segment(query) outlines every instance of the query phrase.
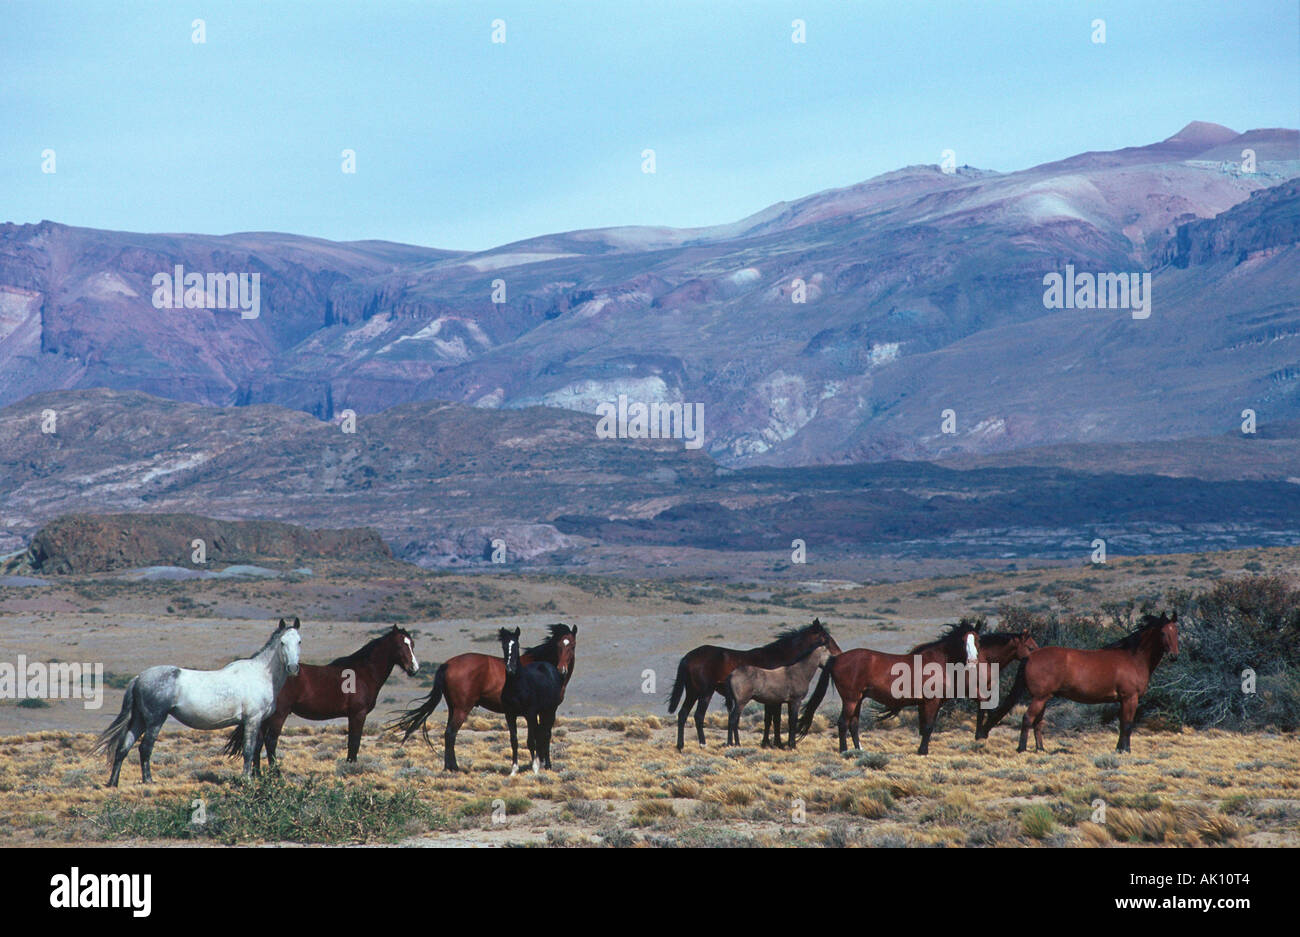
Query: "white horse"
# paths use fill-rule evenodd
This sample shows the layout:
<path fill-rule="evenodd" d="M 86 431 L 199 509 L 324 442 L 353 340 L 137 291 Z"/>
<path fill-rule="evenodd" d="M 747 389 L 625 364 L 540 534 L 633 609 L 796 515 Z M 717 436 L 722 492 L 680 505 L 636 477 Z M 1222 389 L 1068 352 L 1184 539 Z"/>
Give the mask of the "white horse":
<path fill-rule="evenodd" d="M 165 665 L 149 667 L 127 685 L 120 714 L 98 738 L 93 751 L 107 750 L 112 771 L 107 786 L 117 787 L 122 763 L 138 738 L 143 783 L 152 782 L 150 760 L 154 743 L 169 714 L 190 728 L 213 730 L 239 725 L 243 728 L 244 775 L 260 774 L 259 742 L 261 724 L 274 710 L 278 693 L 288 677 L 299 673 L 300 623 L 296 617 L 291 627 L 283 619 L 264 646 L 250 658 L 235 661 L 216 671 L 191 670 Z"/>

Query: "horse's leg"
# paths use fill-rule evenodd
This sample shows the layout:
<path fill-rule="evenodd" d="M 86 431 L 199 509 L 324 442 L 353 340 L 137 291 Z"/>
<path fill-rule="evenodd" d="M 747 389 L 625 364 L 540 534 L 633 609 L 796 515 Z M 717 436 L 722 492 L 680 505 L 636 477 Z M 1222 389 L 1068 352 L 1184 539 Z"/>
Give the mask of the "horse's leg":
<path fill-rule="evenodd" d="M 705 747 L 705 741 L 704 726 L 705 716 L 713 691 L 710 689 L 700 695 L 694 718 L 697 731 L 698 741 L 701 747 Z"/>
<path fill-rule="evenodd" d="M 777 703 L 770 707 L 765 707 L 765 719 L 769 711 L 772 719 L 774 729 L 773 742 L 773 746 L 778 749 L 782 749 L 784 745 L 781 738 L 782 714 L 781 704 Z"/>
<path fill-rule="evenodd" d="M 685 726 L 689 716 L 689 712 L 696 701 L 696 697 L 689 683 L 685 689 L 684 697 L 678 715 L 678 720 L 677 747 L 680 752 L 684 747 L 684 736 Z"/>
<path fill-rule="evenodd" d="M 518 752 L 517 725 L 517 714 L 507 714 L 506 718 L 509 729 L 512 757 L 511 761 L 512 765 L 510 775 L 515 776 L 518 772 L 518 764 L 517 760 Z"/>
<path fill-rule="evenodd" d="M 140 754 L 142 783 L 152 783 L 151 762 L 152 751 L 166 716 L 164 720 L 147 726 L 140 738 Z"/>
<path fill-rule="evenodd" d="M 766 705 L 764 707 L 764 725 L 763 736 L 760 744 L 760 748 L 767 748 L 771 746 L 769 738 L 769 734 L 773 718 L 772 709 Z M 778 748 L 779 746 L 779 728 L 778 730 Z"/>
<path fill-rule="evenodd" d="M 1131 752 L 1131 733 L 1136 714 L 1138 703 L 1137 695 L 1124 698 L 1121 702 L 1120 717 L 1120 732 L 1116 751 L 1119 753 Z"/>
<path fill-rule="evenodd" d="M 1030 702 L 1022 719 L 1021 732 L 1017 750 L 1019 752 L 1026 752 L 1028 745 L 1028 738 L 1030 729 L 1033 723 L 1031 714 L 1035 712 L 1035 707 L 1040 707 L 1040 700 L 1033 698 Z"/>
<path fill-rule="evenodd" d="M 1026 751 L 1028 746 L 1028 735 L 1031 725 L 1034 729 L 1037 750 L 1042 752 L 1041 731 L 1039 727 L 1048 699 L 1047 697 L 1039 698 L 1035 697 L 1030 702 L 1022 719 L 1021 736 L 1017 751 L 1022 752 Z"/>
<path fill-rule="evenodd" d="M 728 714 L 728 726 L 725 746 L 739 745 L 739 723 L 740 715 L 744 708 L 745 704 L 738 699 L 734 699 Z"/>
<path fill-rule="evenodd" d="M 1045 751 L 1045 747 L 1043 743 L 1042 724 L 1048 699 L 1044 699 L 1043 703 L 1033 723 L 1035 738 L 1035 750 L 1040 752 Z"/>
<path fill-rule="evenodd" d="M 849 727 L 855 750 L 861 750 L 859 728 L 860 730 L 860 711 L 863 699 L 859 698 L 852 710 Z"/>
<path fill-rule="evenodd" d="M 449 707 L 448 719 L 444 730 L 444 770 L 455 772 L 459 770 L 455 752 L 455 743 L 458 730 L 463 724 L 468 714 L 468 709 Z"/>
<path fill-rule="evenodd" d="M 539 775 L 541 764 L 540 756 L 541 738 L 541 730 L 537 714 L 528 714 L 526 718 L 528 728 L 529 746 L 532 770 L 534 775 Z"/>
<path fill-rule="evenodd" d="M 1022 662 L 1009 692 L 1004 694 L 998 706 L 984 717 L 982 734 L 977 734 L 977 738 L 988 738 L 991 732 L 1015 706 L 1026 691 L 1024 671 L 1024 663 Z"/>
<path fill-rule="evenodd" d="M 530 758 L 530 764 L 535 765 L 540 740 L 537 729 L 537 724 L 535 717 L 525 716 L 526 726 L 527 730 L 526 737 L 526 742 Z"/>
<path fill-rule="evenodd" d="M 556 715 L 556 710 L 552 709 L 542 713 L 541 727 L 542 735 L 542 765 L 548 770 L 552 769 L 550 754 L 553 727 Z"/>
<path fill-rule="evenodd" d="M 118 786 L 121 768 L 122 764 L 138 738 L 143 735 L 146 727 L 142 716 L 137 710 L 133 712 L 128 728 L 119 741 L 114 754 L 114 760 L 108 784 L 109 788 Z M 142 774 L 144 770 L 145 761 L 142 759 Z"/>
<path fill-rule="evenodd" d="M 362 735 L 367 713 L 359 707 L 348 713 L 348 737 L 347 762 L 356 762 L 361 742 Z"/>
<path fill-rule="evenodd" d="M 981 733 L 983 724 L 985 710 L 982 705 L 986 698 L 976 693 L 975 702 L 976 700 L 976 716 L 975 737 L 977 740 L 984 737 Z"/>
<path fill-rule="evenodd" d="M 243 776 L 260 776 L 260 751 L 262 743 L 260 720 L 246 719 L 243 724 L 244 732 L 244 749 L 243 753 L 244 761 Z"/>
<path fill-rule="evenodd" d="M 268 769 L 275 769 L 277 762 L 277 754 L 278 740 L 289 711 L 282 712 L 277 709 L 263 724 L 263 740 L 267 757 Z"/>
<path fill-rule="evenodd" d="M 788 709 L 788 716 L 789 732 L 788 747 L 792 751 L 796 748 L 796 734 L 798 703 L 796 700 L 792 700 L 787 703 Z M 780 730 L 780 709 L 779 704 L 776 711 L 777 729 L 778 737 Z"/>
<path fill-rule="evenodd" d="M 922 700 L 918 707 L 918 726 L 921 738 L 921 742 L 917 754 L 923 755 L 928 754 L 930 737 L 933 730 L 941 700 L 928 700 Z"/>

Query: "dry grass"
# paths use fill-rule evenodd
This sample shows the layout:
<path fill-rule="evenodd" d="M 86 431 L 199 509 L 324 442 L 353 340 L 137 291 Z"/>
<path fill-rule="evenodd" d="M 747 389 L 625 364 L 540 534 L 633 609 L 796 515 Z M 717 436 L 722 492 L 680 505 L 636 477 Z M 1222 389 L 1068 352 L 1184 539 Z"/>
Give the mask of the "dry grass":
<path fill-rule="evenodd" d="M 1016 732 L 1001 727 L 989 742 L 974 743 L 970 725 L 954 714 L 945 719 L 927 758 L 915 755 L 916 736 L 911 722 L 865 732 L 865 752 L 839 756 L 825 722 L 794 752 L 758 749 L 754 715 L 742 726 L 743 748 L 723 749 L 721 716 L 710 718 L 710 747 L 674 750 L 675 727 L 655 716 L 562 720 L 554 742 L 555 771 L 507 777 L 508 740 L 499 717 L 474 716 L 457 744 L 462 774 L 441 771 L 441 753 L 414 741 L 401 748 L 390 736 L 368 735 L 357 766 L 344 763 L 341 727 L 290 728 L 283 739 L 284 775 L 292 784 L 342 784 L 348 791 L 387 796 L 415 791 L 423 814 L 399 839 L 564 845 L 928 845 L 1117 846 L 1300 845 L 1300 748 L 1295 737 L 1219 732 L 1135 733 L 1133 755 L 1104 759 L 1115 743 L 1113 730 L 1052 734 L 1049 754 L 1016 754 Z M 47 731 L 0 740 L 0 843 L 93 842 L 112 835 L 104 817 L 170 809 L 199 798 L 211 803 L 235 788 L 238 764 L 218 757 L 222 735 L 167 727 L 154 753 L 154 785 L 140 785 L 134 756 L 116 793 L 103 787 L 106 767 L 88 754 L 91 735 Z M 348 840 L 393 839 L 359 827 Z M 1098 799 L 1106 804 L 1103 822 L 1093 822 Z"/>

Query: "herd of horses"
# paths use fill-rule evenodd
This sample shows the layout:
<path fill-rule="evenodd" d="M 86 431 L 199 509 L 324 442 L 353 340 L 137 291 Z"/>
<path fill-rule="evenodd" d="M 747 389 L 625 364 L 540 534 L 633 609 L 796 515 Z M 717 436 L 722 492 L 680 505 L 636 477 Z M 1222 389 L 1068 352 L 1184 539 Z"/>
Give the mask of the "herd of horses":
<path fill-rule="evenodd" d="M 762 747 L 793 748 L 807 732 L 832 680 L 842 703 L 837 725 L 840 752 L 847 751 L 848 737 L 859 750 L 859 713 L 866 699 L 882 705 L 881 720 L 916 706 L 921 740 L 918 754 L 926 754 L 941 705 L 960 695 L 947 680 L 925 689 L 920 682 L 899 681 L 900 672 L 935 667 L 946 673 L 982 665 L 1019 666 L 1011 692 L 989 713 L 977 706 L 976 739 L 984 739 L 1018 701 L 1028 695 L 1018 751 L 1025 752 L 1031 728 L 1038 752 L 1044 750 L 1041 725 L 1046 705 L 1054 696 L 1090 704 L 1120 704 L 1119 752 L 1127 752 L 1139 700 L 1164 654 L 1178 654 L 1177 615 L 1148 615 L 1125 637 L 1097 650 L 1038 645 L 1028 632 L 986 632 L 982 624 L 963 619 L 939 636 L 900 655 L 864 648 L 842 650 L 821 621 L 784 632 L 767 645 L 741 650 L 711 645 L 698 646 L 680 659 L 667 710 L 677 713 L 677 749 L 682 750 L 687 719 L 692 708 L 699 745 L 705 745 L 704 718 L 713 695 L 721 693 L 728 710 L 727 745 L 740 745 L 740 716 L 751 700 L 765 705 Z M 151 782 L 150 758 L 158 733 L 169 715 L 193 729 L 232 729 L 224 753 L 243 757 L 245 775 L 260 775 L 262 749 L 273 768 L 281 729 L 291 713 L 310 720 L 348 719 L 347 761 L 356 761 L 366 720 L 395 666 L 414 676 L 419 670 L 411 634 L 396 625 L 351 654 L 322 665 L 300 664 L 301 623 L 296 617 L 291 625 L 282 620 L 258 652 L 212 672 L 160 665 L 144 670 L 127 685 L 119 714 L 97 740 L 94 749 L 106 751 L 111 769 L 108 786 L 117 786 L 123 761 L 139 741 L 142 782 Z M 448 710 L 444 733 L 444 769 L 456 772 L 455 737 L 475 706 L 505 715 L 511 744 L 511 776 L 519 771 L 517 720 L 524 717 L 532 771 L 551 769 L 550 744 L 556 713 L 575 669 L 577 628 L 554 623 L 540 644 L 522 649 L 520 628 L 498 630 L 501 654 L 460 653 L 439 666 L 425 700 L 384 726 L 407 740 L 418 731 L 430 746 L 428 719 L 444 699 Z M 787 716 L 787 742 L 782 741 L 782 708 Z"/>
<path fill-rule="evenodd" d="M 840 752 L 846 751 L 848 735 L 859 750 L 859 713 L 868 698 L 884 707 L 879 719 L 891 718 L 910 706 L 918 708 L 919 754 L 926 754 L 941 705 L 958 695 L 948 683 L 936 692 L 900 691 L 899 675 L 923 668 L 969 667 L 1020 664 L 1010 693 L 989 713 L 977 705 L 976 739 L 983 739 L 1026 694 L 1030 699 L 1022 724 L 1018 751 L 1025 752 L 1031 727 L 1037 751 L 1044 751 L 1041 725 L 1046 705 L 1054 696 L 1088 704 L 1119 703 L 1120 725 L 1117 752 L 1128 752 L 1139 700 L 1164 654 L 1178 655 L 1177 612 L 1143 616 L 1139 626 L 1124 637 L 1096 650 L 1038 645 L 1028 631 L 985 633 L 982 624 L 963 619 L 938 637 L 901 655 L 864 648 L 842 651 L 821 621 L 783 633 L 769 644 L 745 651 L 704 644 L 681 657 L 669 699 L 668 712 L 678 711 L 677 748 L 683 749 L 686 722 L 692 705 L 699 744 L 703 747 L 705 714 L 713 694 L 721 693 L 730 711 L 727 744 L 739 744 L 739 710 L 754 699 L 766 705 L 762 746 L 781 746 L 781 706 L 789 709 L 789 748 L 807 734 L 829 683 L 833 681 L 842 704 L 837 726 Z M 801 702 L 817 669 L 822 675 L 800 714 Z M 775 738 L 769 741 L 769 727 L 775 727 Z M 902 686 L 917 685 L 905 679 Z"/>

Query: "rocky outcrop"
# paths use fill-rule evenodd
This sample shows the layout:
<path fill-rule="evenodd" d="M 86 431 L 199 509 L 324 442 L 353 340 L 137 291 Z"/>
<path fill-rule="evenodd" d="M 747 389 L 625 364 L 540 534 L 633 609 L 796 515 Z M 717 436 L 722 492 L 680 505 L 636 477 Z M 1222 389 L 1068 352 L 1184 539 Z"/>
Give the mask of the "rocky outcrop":
<path fill-rule="evenodd" d="M 192 560 L 195 540 L 202 540 L 206 565 L 275 560 L 297 561 L 314 558 L 364 562 L 392 559 L 392 552 L 374 529 L 312 529 L 271 521 L 225 521 L 189 514 L 75 514 L 61 517 L 44 526 L 32 539 L 26 558 L 31 569 L 48 574 L 92 573 L 154 565 L 197 566 Z"/>

